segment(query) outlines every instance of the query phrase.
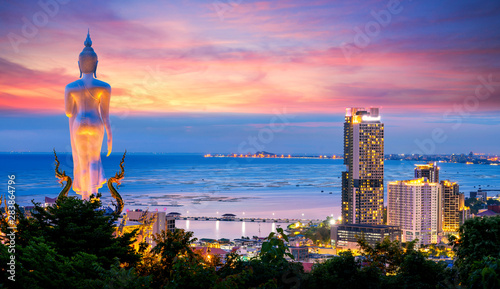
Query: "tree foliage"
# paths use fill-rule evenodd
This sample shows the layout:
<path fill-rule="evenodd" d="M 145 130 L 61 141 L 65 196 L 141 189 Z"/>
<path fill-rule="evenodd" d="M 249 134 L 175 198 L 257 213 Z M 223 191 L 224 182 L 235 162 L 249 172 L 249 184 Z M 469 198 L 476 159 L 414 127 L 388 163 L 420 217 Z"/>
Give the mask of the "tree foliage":
<path fill-rule="evenodd" d="M 430 288 L 443 287 L 447 283 L 446 264 L 442 262 L 437 263 L 427 259 L 423 253 L 418 251 L 412 251 L 404 255 L 404 258 L 399 267 L 393 283 L 396 283 L 396 287 L 405 288 L 423 288 L 421 289 Z"/>
<path fill-rule="evenodd" d="M 469 288 L 479 289 L 488 288 L 500 288 L 500 259 L 489 256 L 487 257 L 483 257 L 483 260 L 474 262 L 471 267 L 471 272 L 467 279 L 466 283 L 468 284 Z"/>
<path fill-rule="evenodd" d="M 500 217 L 467 220 L 460 228 L 460 239 L 451 239 L 457 259 L 453 268 L 447 268 L 446 264 L 429 260 L 425 254 L 415 249 L 415 242 L 409 242 L 403 247 L 399 242 L 386 239 L 372 247 L 363 237 L 357 240 L 363 256 L 355 257 L 351 251 L 344 252 L 322 263 L 315 264 L 310 273 L 304 273 L 304 267 L 293 259 L 288 247 L 288 237 L 280 227 L 265 239 L 258 256 L 246 261 L 233 252 L 223 259 L 217 255 L 200 253 L 191 246 L 196 240 L 191 233 L 178 228 L 174 231 L 163 231 L 153 237 L 157 245 L 149 250 L 147 246 L 140 246 L 139 253 L 134 252 L 131 245 L 136 233 L 114 236 L 116 216 L 105 216 L 98 201 L 84 201 L 73 198 L 61 198 L 54 207 L 44 208 L 36 205 L 31 217 L 26 217 L 18 207 L 15 214 L 18 221 L 16 237 L 16 288 L 235 288 L 459 288 L 459 280 L 464 288 L 500 288 Z M 4 283 L 8 275 L 6 265 L 9 259 L 8 245 L 0 245 L 0 285 L 12 287 L 12 283 Z M 2 220 L 0 226 L 5 233 L 7 223 Z M 429 250 L 437 252 L 437 247 L 429 246 Z"/>
<path fill-rule="evenodd" d="M 331 217 L 328 217 L 328 218 L 320 223 L 316 226 L 313 226 L 311 222 L 309 225 L 303 233 L 305 237 L 311 240 L 316 244 L 320 243 L 321 244 L 328 244 L 330 240 L 330 223 Z"/>
<path fill-rule="evenodd" d="M 87 288 L 90 281 L 101 278 L 103 270 L 108 270 L 118 261 L 121 267 L 132 268 L 141 257 L 130 247 L 135 237 L 135 232 L 118 237 L 113 236 L 115 216 L 106 216 L 101 208 L 101 203 L 97 198 L 90 201 L 81 200 L 74 197 L 59 198 L 55 205 L 45 208 L 36 203 L 30 217 L 26 216 L 20 208 L 16 206 L 14 217 L 18 221 L 15 236 L 16 278 L 16 287 L 23 288 L 68 288 L 72 283 L 71 288 Z M 0 222 L 1 232 L 9 232 L 7 222 L 3 218 Z M 5 276 L 5 272 L 2 268 L 0 275 Z M 3 236 L 3 241 L 8 241 L 7 236 Z M 4 245 L 0 251 L 6 250 Z"/>
<path fill-rule="evenodd" d="M 406 248 L 402 249 L 401 243 L 397 240 L 392 241 L 388 238 L 386 238 L 381 242 L 378 243 L 373 247 L 369 244 L 363 236 L 358 238 L 358 245 L 359 245 L 366 262 L 371 266 L 378 267 L 384 274 L 396 274 L 406 255 L 415 251 L 414 247 L 415 247 L 416 240 L 407 243 Z"/>
<path fill-rule="evenodd" d="M 316 264 L 302 287 L 309 288 L 374 288 L 379 284 L 378 280 L 380 275 L 378 268 L 372 267 L 362 268 L 361 262 L 356 260 L 351 251 L 344 252 L 341 252 L 339 257 L 335 257 L 321 264 Z"/>
<path fill-rule="evenodd" d="M 61 256 L 72 257 L 78 252 L 83 252 L 97 256 L 99 264 L 108 269 L 113 263 L 115 258 L 128 267 L 133 266 L 141 257 L 135 253 L 131 245 L 135 240 L 135 231 L 119 237 L 114 237 L 116 216 L 106 214 L 100 208 L 102 204 L 97 198 L 90 201 L 82 200 L 75 197 L 64 197 L 57 200 L 56 204 L 45 208 L 36 203 L 30 217 L 26 216 L 17 205 L 15 214 L 18 221 L 16 236 L 16 246 L 26 246 L 34 237 L 42 237 L 46 243 L 51 245 Z M 2 223 L 2 231 L 6 231 L 7 223 Z"/>
<path fill-rule="evenodd" d="M 174 270 L 179 262 L 180 263 L 190 262 L 190 264 L 194 266 L 199 263 L 201 263 L 201 257 L 193 252 L 190 245 L 198 239 L 193 238 L 193 232 L 187 232 L 182 229 L 175 229 L 173 232 L 169 230 L 158 233 L 152 238 L 156 244 L 154 248 L 149 252 L 143 252 L 143 258 L 137 268 L 139 273 L 143 276 L 152 276 L 154 286 L 161 287 L 165 286 L 176 276 L 181 276 Z"/>
<path fill-rule="evenodd" d="M 500 259 L 500 216 L 484 218 L 475 218 L 467 220 L 459 229 L 459 234 L 460 238 L 452 238 L 452 243 L 456 252 L 457 259 L 455 263 L 459 269 L 460 279 L 465 285 L 472 281 L 469 277 L 474 271 L 477 276 L 479 270 L 486 270 L 484 274 L 490 274 L 486 271 L 494 272 L 495 263 L 488 262 L 489 258 Z M 476 276 L 473 280 L 477 280 Z"/>

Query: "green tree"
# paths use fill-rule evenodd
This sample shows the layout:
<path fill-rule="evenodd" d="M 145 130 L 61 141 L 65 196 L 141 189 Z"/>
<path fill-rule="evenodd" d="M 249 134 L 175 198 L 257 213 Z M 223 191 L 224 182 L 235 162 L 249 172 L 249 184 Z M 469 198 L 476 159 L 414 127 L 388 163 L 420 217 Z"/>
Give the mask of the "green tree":
<path fill-rule="evenodd" d="M 225 264 L 217 272 L 218 278 L 213 288 L 298 288 L 302 283 L 304 275 L 302 263 L 290 262 L 287 258 L 293 259 L 293 255 L 289 253 L 289 250 L 287 245 L 288 239 L 282 228 L 277 228 L 277 233 L 271 232 L 262 245 L 261 250 L 258 256 L 248 261 L 242 261 L 237 255 L 233 254 L 226 256 Z"/>
<path fill-rule="evenodd" d="M 355 288 L 380 288 L 381 273 L 379 269 L 375 267 L 369 266 L 362 268 L 360 261 L 357 262 L 351 251 L 340 252 L 339 256 L 328 260 L 323 263 L 315 264 L 312 270 L 304 284 L 304 288 Z"/>
<path fill-rule="evenodd" d="M 153 276 L 153 287 L 163 287 L 172 282 L 176 275 L 179 278 L 179 274 L 175 275 L 174 269 L 176 262 L 180 262 L 187 266 L 188 264 L 197 267 L 197 264 L 203 262 L 202 258 L 192 250 L 190 245 L 198 239 L 193 238 L 193 233 L 185 230 L 176 228 L 173 232 L 169 230 L 164 230 L 154 235 L 153 239 L 156 244 L 154 248 L 150 252 L 144 251 L 143 254 L 143 259 L 137 267 L 138 273 L 142 276 Z M 189 263 L 186 263 L 185 259 L 189 260 Z M 184 268 L 189 271 L 189 267 Z"/>
<path fill-rule="evenodd" d="M 500 288 L 500 259 L 489 256 L 482 259 L 484 260 L 474 262 L 471 267 L 471 273 L 467 281 L 469 288 L 478 289 Z"/>
<path fill-rule="evenodd" d="M 33 238 L 40 237 L 61 255 L 70 258 L 81 252 L 96 256 L 98 263 L 108 270 L 117 257 L 125 267 L 133 267 L 140 258 L 131 245 L 135 240 L 135 231 L 119 237 L 114 237 L 115 228 L 113 223 L 117 220 L 117 216 L 107 215 L 100 209 L 102 204 L 97 198 L 90 201 L 79 199 L 75 197 L 64 197 L 57 200 L 56 205 L 45 208 L 36 203 L 30 217 L 25 215 L 17 205 L 15 214 L 17 221 L 16 246 L 26 247 Z M 1 222 L 2 231 L 6 231 L 7 223 Z"/>
<path fill-rule="evenodd" d="M 495 199 L 488 199 L 486 203 L 488 205 L 500 205 L 500 201 Z"/>
<path fill-rule="evenodd" d="M 74 197 L 66 197 L 57 201 L 55 206 L 44 208 L 36 204 L 31 214 L 26 214 L 16 205 L 14 216 L 17 221 L 16 244 L 15 250 L 16 262 L 16 288 L 104 288 L 109 284 L 115 284 L 130 285 L 146 283 L 146 279 L 137 277 L 132 269 L 124 268 L 133 266 L 140 259 L 131 246 L 134 239 L 135 233 L 130 233 L 120 237 L 114 237 L 114 223 L 116 216 L 106 216 L 100 208 L 101 204 L 99 200 L 84 201 Z M 9 248 L 0 244 L 0 259 L 8 258 L 10 254 L 3 254 Z M 0 227 L 3 232 L 8 232 L 5 218 L 0 223 Z M 6 277 L 5 272 L 0 264 L 0 277 Z M 2 236 L 5 241 L 7 236 Z"/>
<path fill-rule="evenodd" d="M 26 246 L 20 247 L 16 247 L 16 279 L 15 283 L 15 288 L 86 288 L 87 282 L 98 277 L 98 269 L 102 268 L 98 262 L 96 256 L 82 252 L 78 252 L 71 257 L 62 256 L 41 237 L 34 237 Z"/>
<path fill-rule="evenodd" d="M 422 252 L 413 251 L 404 255 L 404 259 L 400 266 L 396 278 L 392 278 L 395 280 L 396 288 L 423 288 L 421 289 L 442 287 L 450 282 L 446 283 L 446 263 L 442 262 L 438 263 L 427 259 Z"/>
<path fill-rule="evenodd" d="M 405 248 L 403 249 L 400 242 L 397 240 L 391 241 L 388 237 L 384 238 L 382 242 L 377 242 L 375 246 L 373 247 L 367 242 L 363 235 L 358 238 L 358 244 L 365 258 L 365 262 L 371 266 L 374 266 L 380 269 L 384 273 L 391 274 L 395 274 L 398 270 L 404 259 L 406 254 L 409 254 L 414 251 L 416 240 L 407 243 Z"/>
<path fill-rule="evenodd" d="M 290 252 L 285 242 L 288 242 L 288 237 L 284 232 L 282 228 L 277 228 L 277 233 L 271 232 L 262 245 L 259 255 L 260 260 L 265 263 L 270 264 L 280 264 L 284 262 L 287 262 L 285 258 L 286 256 L 292 259 L 294 258 Z"/>
<path fill-rule="evenodd" d="M 246 267 L 243 265 L 248 263 L 243 261 L 237 253 L 231 253 L 226 255 L 225 260 L 220 268 L 217 272 L 217 276 L 218 278 L 214 284 L 214 288 L 220 289 L 225 288 L 229 289 L 236 288 L 244 288 L 245 284 L 248 284 L 249 280 L 252 279 L 253 271 L 250 267 L 249 270 L 245 270 L 241 269 Z"/>
<path fill-rule="evenodd" d="M 311 223 L 308 225 L 303 233 L 305 237 L 311 240 L 316 244 L 318 243 L 323 244 L 329 244 L 330 240 L 330 220 L 334 218 L 331 217 L 327 217 L 327 219 L 316 225 L 314 225 Z"/>
<path fill-rule="evenodd" d="M 455 264 L 458 268 L 461 280 L 466 286 L 469 282 L 469 277 L 474 270 L 475 272 L 479 268 L 484 268 L 481 262 L 484 262 L 485 258 L 490 257 L 496 259 L 500 259 L 500 216 L 494 216 L 496 217 L 480 218 L 475 218 L 467 220 L 459 229 L 459 234 L 460 238 L 450 240 L 454 246 L 454 250 L 456 251 L 456 260 Z"/>
<path fill-rule="evenodd" d="M 165 288 L 172 289 L 187 289 L 208 288 L 212 288 L 217 279 L 216 268 L 207 264 L 200 258 L 178 258 L 173 264 L 173 268 L 172 268 L 169 282 L 166 284 Z"/>
<path fill-rule="evenodd" d="M 154 248 L 151 251 L 152 253 L 160 256 L 162 264 L 168 267 L 171 267 L 175 259 L 181 255 L 192 258 L 196 255 L 191 248 L 191 244 L 197 241 L 197 238 L 193 238 L 193 232 L 187 231 L 183 229 L 176 228 L 173 232 L 169 230 L 164 230 L 154 235 L 153 239 L 156 244 Z"/>
<path fill-rule="evenodd" d="M 486 207 L 487 202 L 489 202 L 489 200 L 486 202 L 485 202 L 480 199 L 473 198 L 469 198 L 465 200 L 465 206 L 470 207 L 472 215 L 473 214 L 477 214 L 480 208 L 481 209 L 482 209 Z M 490 204 L 494 204 L 492 203 L 487 203 Z"/>
<path fill-rule="evenodd" d="M 108 271 L 99 267 L 95 268 L 98 273 L 98 278 L 87 281 L 84 288 L 115 289 L 126 289 L 149 288 L 151 283 L 152 277 L 150 276 L 138 276 L 136 272 L 135 268 L 128 268 L 128 269 L 121 267 L 119 262 L 114 263 Z"/>

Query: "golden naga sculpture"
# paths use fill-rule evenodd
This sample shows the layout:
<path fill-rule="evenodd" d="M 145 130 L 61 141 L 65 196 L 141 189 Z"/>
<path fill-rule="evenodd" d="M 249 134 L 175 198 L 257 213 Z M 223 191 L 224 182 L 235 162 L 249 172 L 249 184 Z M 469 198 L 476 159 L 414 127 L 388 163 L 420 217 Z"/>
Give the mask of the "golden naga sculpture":
<path fill-rule="evenodd" d="M 56 163 L 55 170 L 56 177 L 60 180 L 58 181 L 63 187 L 63 182 L 66 182 L 66 184 L 60 193 L 59 192 L 58 199 L 59 199 L 63 197 L 67 197 L 69 191 L 72 185 L 72 181 L 71 177 L 67 176 L 64 170 L 62 173 L 59 171 L 59 167 L 60 163 L 57 156 L 55 149 L 54 150 L 55 159 Z"/>
<path fill-rule="evenodd" d="M 117 189 L 115 189 L 112 184 L 115 183 L 117 184 L 117 188 L 121 183 L 121 181 L 124 177 L 124 166 L 123 166 L 126 154 L 126 149 L 120 163 L 120 167 L 121 169 L 120 173 L 116 173 L 114 177 L 109 178 L 107 182 L 107 185 L 113 198 L 116 200 L 115 209 L 115 213 L 116 215 L 120 215 L 123 210 L 124 204 L 123 200 L 119 193 L 118 193 Z"/>
<path fill-rule="evenodd" d="M 112 196 L 116 201 L 114 214 L 120 215 L 123 210 L 124 206 L 124 202 L 121 196 L 118 192 L 117 189 L 121 182 L 124 177 L 124 162 L 126 154 L 126 150 L 123 156 L 119 165 L 121 169 L 120 172 L 115 174 L 115 176 L 108 179 L 107 184 L 108 187 Z M 60 163 L 57 156 L 55 149 L 54 148 L 54 152 L 56 164 L 55 170 L 56 176 L 59 180 L 59 183 L 65 187 L 62 190 L 59 194 L 57 199 L 59 200 L 63 197 L 67 197 L 72 184 L 72 178 L 66 175 L 65 171 L 61 172 L 59 171 L 59 167 Z M 116 183 L 116 189 L 113 185 L 113 183 Z M 63 182 L 66 182 L 65 186 Z"/>

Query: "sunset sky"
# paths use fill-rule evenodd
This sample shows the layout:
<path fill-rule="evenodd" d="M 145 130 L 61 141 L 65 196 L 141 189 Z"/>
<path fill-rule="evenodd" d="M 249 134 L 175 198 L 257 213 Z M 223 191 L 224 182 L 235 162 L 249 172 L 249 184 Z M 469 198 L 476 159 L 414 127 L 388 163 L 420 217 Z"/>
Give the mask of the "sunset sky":
<path fill-rule="evenodd" d="M 0 1 L 0 151 L 70 151 L 68 122 L 64 112 L 64 86 L 80 77 L 77 62 L 88 28 L 99 60 L 97 77 L 112 86 L 111 115 L 115 151 L 150 152 L 226 153 L 254 149 L 280 153 L 341 154 L 345 107 L 380 107 L 385 129 L 385 153 L 459 153 L 478 152 L 500 154 L 500 1 L 250 1 L 246 0 L 166 1 L 71 1 L 67 0 L 15 1 Z"/>

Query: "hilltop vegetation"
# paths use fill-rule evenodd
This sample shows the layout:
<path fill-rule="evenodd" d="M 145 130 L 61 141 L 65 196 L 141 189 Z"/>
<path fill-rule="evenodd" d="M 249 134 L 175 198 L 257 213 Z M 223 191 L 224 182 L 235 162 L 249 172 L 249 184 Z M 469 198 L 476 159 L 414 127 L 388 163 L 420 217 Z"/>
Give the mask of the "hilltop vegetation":
<path fill-rule="evenodd" d="M 451 239 L 457 259 L 454 268 L 447 268 L 446 263 L 437 263 L 426 258 L 425 254 L 413 248 L 413 242 L 402 248 L 399 243 L 386 240 L 372 248 L 363 240 L 358 240 L 363 256 L 357 259 L 349 250 L 321 264 L 315 264 L 309 273 L 304 272 L 302 264 L 293 261 L 286 245 L 287 238 L 282 229 L 268 236 L 258 257 L 245 261 L 235 254 L 228 254 L 224 260 L 216 256 L 203 256 L 192 250 L 190 245 L 196 240 L 191 233 L 180 229 L 155 235 L 156 246 L 150 249 L 143 243 L 137 252 L 132 247 L 137 231 L 114 237 L 116 216 L 106 214 L 98 209 L 101 205 L 99 201 L 83 201 L 76 198 L 63 198 L 54 206 L 46 209 L 36 205 L 31 217 L 27 219 L 17 206 L 15 213 L 17 231 L 15 235 L 15 282 L 7 278 L 12 275 L 8 272 L 11 253 L 8 244 L 0 246 L 0 288 L 385 288 L 500 288 L 500 217 L 469 219 L 460 229 L 460 239 Z M 2 232 L 10 232 L 6 220 L 0 222 Z M 3 242 L 9 241 L 9 236 L 2 235 Z"/>

